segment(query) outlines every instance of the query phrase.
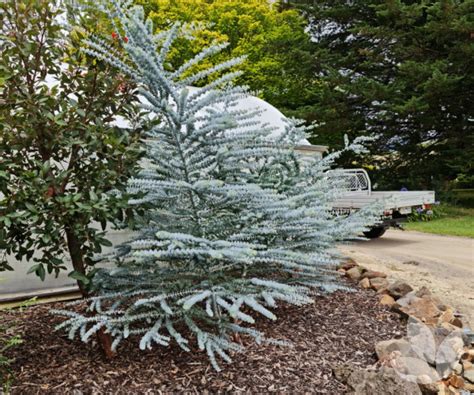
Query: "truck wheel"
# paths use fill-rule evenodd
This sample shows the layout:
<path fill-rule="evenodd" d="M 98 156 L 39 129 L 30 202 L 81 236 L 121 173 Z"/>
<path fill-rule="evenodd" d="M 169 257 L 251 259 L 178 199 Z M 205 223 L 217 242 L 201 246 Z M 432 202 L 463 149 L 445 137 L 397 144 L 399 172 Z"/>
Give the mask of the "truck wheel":
<path fill-rule="evenodd" d="M 386 232 L 387 228 L 382 226 L 375 226 L 377 227 L 373 227 L 368 231 L 363 232 L 365 237 L 372 239 L 378 238 L 380 237 Z"/>

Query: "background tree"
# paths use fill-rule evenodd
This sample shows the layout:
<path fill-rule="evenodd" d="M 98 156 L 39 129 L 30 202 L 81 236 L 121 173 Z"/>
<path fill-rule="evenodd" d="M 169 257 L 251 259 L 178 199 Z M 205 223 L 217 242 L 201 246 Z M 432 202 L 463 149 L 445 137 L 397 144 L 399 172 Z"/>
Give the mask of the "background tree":
<path fill-rule="evenodd" d="M 472 119 L 474 104 L 474 81 L 473 2 L 460 0 L 417 1 L 345 0 L 314 0 L 304 8 L 315 42 L 314 61 L 318 68 L 318 77 L 321 85 L 309 119 L 318 121 L 315 132 L 319 137 L 318 141 L 337 148 L 346 132 L 352 137 L 369 133 L 377 133 L 381 136 L 372 149 L 372 156 L 355 163 L 377 166 L 376 178 L 381 187 L 437 188 L 443 189 L 460 176 L 464 181 L 473 179 L 474 137 Z M 340 164 L 351 166 L 355 157 L 345 156 Z"/>
<path fill-rule="evenodd" d="M 135 0 L 135 3 L 143 5 L 147 16 L 151 18 L 156 29 L 160 31 L 168 29 L 176 22 L 185 24 L 168 59 L 173 67 L 191 58 L 212 43 L 229 43 L 226 49 L 198 65 L 191 72 L 208 67 L 214 63 L 244 55 L 248 60 L 236 67 L 245 72 L 236 80 L 239 84 L 249 86 L 251 92 L 277 107 L 287 115 L 304 115 L 304 106 L 313 101 L 317 84 L 316 80 L 312 77 L 314 73 L 314 62 L 310 51 L 311 43 L 305 29 L 306 22 L 296 10 L 281 10 L 276 3 L 271 4 L 268 0 L 231 0 L 227 1 L 211 0 L 184 0 L 180 1 L 164 0 Z"/>
<path fill-rule="evenodd" d="M 103 62 L 90 58 L 80 50 L 85 33 L 84 27 L 96 32 L 109 29 L 105 20 L 86 13 L 75 13 L 77 25 L 69 32 L 64 25 L 68 15 L 64 3 L 48 1 L 22 1 L 8 0 L 0 3 L 1 20 L 0 107 L 0 269 L 14 270 L 7 262 L 7 256 L 34 261 L 30 270 L 43 279 L 47 273 L 57 273 L 66 268 L 65 263 L 70 259 L 74 270 L 70 275 L 79 281 L 80 290 L 85 293 L 93 263 L 92 256 L 110 243 L 94 223 L 100 223 L 103 231 L 107 224 L 125 215 L 127 195 L 109 193 L 112 189 L 121 190 L 129 176 L 134 173 L 140 153 L 137 133 L 112 126 L 117 115 L 131 116 L 130 102 L 135 94 L 133 85 L 128 83 L 120 73 Z M 114 34 L 115 39 L 110 50 L 120 52 L 122 38 Z"/>

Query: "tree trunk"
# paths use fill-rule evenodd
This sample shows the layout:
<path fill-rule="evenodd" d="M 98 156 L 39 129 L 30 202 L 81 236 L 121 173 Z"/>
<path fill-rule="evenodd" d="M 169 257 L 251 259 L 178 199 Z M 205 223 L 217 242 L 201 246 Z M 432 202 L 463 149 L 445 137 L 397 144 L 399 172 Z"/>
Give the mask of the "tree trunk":
<path fill-rule="evenodd" d="M 74 270 L 83 274 L 86 275 L 86 265 L 84 261 L 84 256 L 81 248 L 81 244 L 75 233 L 71 229 L 67 228 L 66 231 L 66 236 L 68 248 Z M 105 332 L 102 327 L 97 333 L 97 340 L 105 355 L 109 360 L 117 354 L 111 349 L 112 341 L 110 334 Z M 79 289 L 83 298 L 87 298 L 90 294 L 81 281 L 77 281 Z"/>
<path fill-rule="evenodd" d="M 74 270 L 82 274 L 86 275 L 86 266 L 84 262 L 84 258 L 83 253 L 81 248 L 81 244 L 77 237 L 72 230 L 66 228 L 66 234 L 67 242 L 69 253 Z M 88 292 L 81 281 L 77 281 L 79 288 L 81 293 L 84 298 L 89 297 Z"/>
<path fill-rule="evenodd" d="M 105 332 L 104 328 L 100 328 L 98 332 L 97 331 L 97 336 L 98 342 L 104 353 L 107 359 L 111 359 L 115 357 L 116 353 L 112 350 L 112 339 L 109 333 L 105 333 Z"/>

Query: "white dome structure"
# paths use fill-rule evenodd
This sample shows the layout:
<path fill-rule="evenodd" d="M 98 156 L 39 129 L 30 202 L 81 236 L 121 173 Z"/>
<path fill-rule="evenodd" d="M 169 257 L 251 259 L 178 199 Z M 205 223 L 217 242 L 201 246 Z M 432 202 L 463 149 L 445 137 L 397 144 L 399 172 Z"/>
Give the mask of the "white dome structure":
<path fill-rule="evenodd" d="M 287 117 L 278 110 L 278 109 L 267 102 L 255 96 L 247 95 L 244 98 L 237 100 L 237 105 L 232 109 L 236 110 L 257 111 L 261 112 L 259 121 L 263 124 L 266 124 L 270 127 L 276 129 L 269 136 L 275 138 L 285 131 Z M 191 94 L 199 91 L 199 88 L 193 87 L 188 87 L 189 91 Z M 299 142 L 302 145 L 311 145 L 305 138 Z"/>
<path fill-rule="evenodd" d="M 247 95 L 241 99 L 237 100 L 237 104 L 233 106 L 233 110 L 260 111 L 260 122 L 274 129 L 274 130 L 269 136 L 275 138 L 285 131 L 287 117 L 276 108 L 269 103 L 255 96 Z M 311 145 L 309 141 L 303 138 L 297 145 L 296 149 L 303 154 L 313 156 L 322 157 L 323 153 L 327 150 L 327 146 Z M 116 121 L 116 125 L 120 127 L 128 127 L 129 125 L 127 121 L 121 117 L 117 117 Z M 200 88 L 194 87 L 188 87 L 189 93 L 191 94 L 199 91 Z M 142 97 L 139 100 L 146 104 L 147 100 Z"/>
<path fill-rule="evenodd" d="M 257 110 L 261 111 L 260 117 L 260 121 L 262 124 L 266 124 L 270 127 L 275 129 L 269 136 L 275 138 L 285 131 L 287 117 L 283 114 L 275 107 L 269 103 L 255 96 L 249 94 L 237 101 L 237 105 L 233 109 L 240 110 Z M 295 148 L 304 155 L 309 155 L 318 157 L 322 157 L 323 153 L 327 151 L 327 146 L 313 145 L 306 139 L 302 139 Z M 119 127 L 125 128 L 129 127 L 129 122 L 121 116 L 116 118 L 114 123 Z M 50 88 L 58 83 L 57 79 L 46 76 L 45 83 Z M 201 88 L 188 86 L 187 88 L 190 94 L 198 92 Z M 143 97 L 139 95 L 139 100 L 143 103 L 147 103 L 147 100 Z M 71 98 L 75 98 L 73 93 Z"/>

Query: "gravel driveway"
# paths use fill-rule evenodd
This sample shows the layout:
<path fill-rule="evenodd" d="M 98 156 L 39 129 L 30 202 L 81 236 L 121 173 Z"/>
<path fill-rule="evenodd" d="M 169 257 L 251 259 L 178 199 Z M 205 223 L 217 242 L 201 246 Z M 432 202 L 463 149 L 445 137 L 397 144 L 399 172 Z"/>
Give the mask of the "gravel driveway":
<path fill-rule="evenodd" d="M 425 284 L 433 293 L 465 315 L 464 319 L 474 327 L 474 239 L 460 237 L 442 236 L 411 231 L 388 230 L 382 238 L 366 241 L 360 241 L 350 245 L 342 246 L 341 250 L 360 264 L 368 268 L 385 272 L 392 278 L 406 281 L 417 289 Z"/>

